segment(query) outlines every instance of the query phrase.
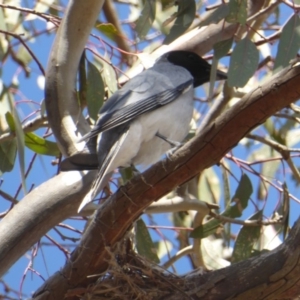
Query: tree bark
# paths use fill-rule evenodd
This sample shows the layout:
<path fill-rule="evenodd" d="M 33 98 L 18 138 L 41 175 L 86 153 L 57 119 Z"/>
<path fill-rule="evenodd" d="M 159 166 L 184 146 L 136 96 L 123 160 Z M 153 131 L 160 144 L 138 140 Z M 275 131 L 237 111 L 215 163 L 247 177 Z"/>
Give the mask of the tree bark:
<path fill-rule="evenodd" d="M 265 300 L 294 299 L 300 295 L 300 219 L 298 219 L 285 242 L 281 245 L 272 251 L 244 261 L 234 264 L 229 267 L 201 275 L 190 275 L 186 281 L 185 291 L 192 299 L 219 300 L 229 299 L 240 300 Z M 177 297 L 171 297 L 168 299 L 181 299 Z"/>

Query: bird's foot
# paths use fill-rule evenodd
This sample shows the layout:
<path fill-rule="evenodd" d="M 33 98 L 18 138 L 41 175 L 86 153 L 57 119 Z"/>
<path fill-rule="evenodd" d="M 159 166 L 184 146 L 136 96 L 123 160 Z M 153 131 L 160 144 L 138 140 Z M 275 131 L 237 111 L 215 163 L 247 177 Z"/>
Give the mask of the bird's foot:
<path fill-rule="evenodd" d="M 178 145 L 180 146 L 176 146 L 170 149 L 166 152 L 166 156 L 169 160 L 171 157 L 183 144 Z"/>

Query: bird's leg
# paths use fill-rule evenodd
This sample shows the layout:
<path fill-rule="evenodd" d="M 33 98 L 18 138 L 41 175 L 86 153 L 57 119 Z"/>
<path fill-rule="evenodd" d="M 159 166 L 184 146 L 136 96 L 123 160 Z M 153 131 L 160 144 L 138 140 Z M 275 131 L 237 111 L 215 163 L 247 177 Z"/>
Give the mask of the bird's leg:
<path fill-rule="evenodd" d="M 131 163 L 130 166 L 135 176 L 136 175 L 141 175 L 142 173 L 137 169 L 133 163 Z"/>
<path fill-rule="evenodd" d="M 174 141 L 169 139 L 162 135 L 158 132 L 156 134 L 157 138 L 158 137 L 170 144 L 172 148 L 166 152 L 166 155 L 168 159 L 169 159 L 171 155 L 175 153 L 175 152 L 184 144 L 176 141 Z"/>
<path fill-rule="evenodd" d="M 169 139 L 163 135 L 158 132 L 157 131 L 156 136 L 160 138 L 169 144 L 171 144 L 169 145 L 173 148 L 178 148 L 182 146 L 183 144 L 179 142 Z"/>

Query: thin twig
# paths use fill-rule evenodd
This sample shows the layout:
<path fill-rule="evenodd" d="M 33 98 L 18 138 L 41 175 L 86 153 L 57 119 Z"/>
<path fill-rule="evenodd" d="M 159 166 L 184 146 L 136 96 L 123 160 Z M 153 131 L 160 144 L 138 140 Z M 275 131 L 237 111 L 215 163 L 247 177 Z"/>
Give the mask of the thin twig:
<path fill-rule="evenodd" d="M 26 49 L 38 66 L 42 74 L 45 76 L 45 72 L 43 67 L 35 55 L 23 40 L 20 35 L 12 33 L 12 32 L 5 31 L 0 29 L 0 33 L 1 33 L 12 36 L 13 37 L 19 40 Z"/>
<path fill-rule="evenodd" d="M 25 8 L 11 5 L 4 4 L 0 4 L 0 8 L 1 7 L 5 9 L 9 9 L 16 10 L 30 14 L 33 14 L 38 16 L 44 19 L 49 22 L 49 21 L 55 23 L 54 21 L 60 20 L 60 18 L 43 13 L 38 12 L 32 9 Z"/>
<path fill-rule="evenodd" d="M 9 201 L 14 204 L 17 204 L 18 202 L 18 200 L 17 199 L 13 197 L 1 190 L 0 191 L 0 196 L 1 196 L 5 199 Z"/>
<path fill-rule="evenodd" d="M 32 132 L 42 127 L 48 127 L 47 117 L 41 116 L 39 116 L 25 123 L 22 127 L 24 133 Z M 15 138 L 15 132 L 7 132 L 9 133 L 5 133 L 0 136 L 0 143 L 11 140 L 11 139 Z"/>
<path fill-rule="evenodd" d="M 208 214 L 210 214 L 210 216 L 225 223 L 230 223 L 247 226 L 251 226 L 255 227 L 256 226 L 260 226 L 264 225 L 265 226 L 278 224 L 282 224 L 282 217 L 279 217 L 279 219 L 267 220 L 268 221 L 258 220 L 248 220 L 242 221 L 244 220 L 239 220 L 217 214 L 212 211 Z"/>
<path fill-rule="evenodd" d="M 269 146 L 273 149 L 281 154 L 283 159 L 286 161 L 290 168 L 294 176 L 300 184 L 300 175 L 299 171 L 291 159 L 290 154 L 292 152 L 300 152 L 300 149 L 295 149 L 289 148 L 286 146 L 278 143 L 270 139 L 259 136 L 258 135 L 248 134 L 247 137 L 256 140 L 265 144 Z"/>

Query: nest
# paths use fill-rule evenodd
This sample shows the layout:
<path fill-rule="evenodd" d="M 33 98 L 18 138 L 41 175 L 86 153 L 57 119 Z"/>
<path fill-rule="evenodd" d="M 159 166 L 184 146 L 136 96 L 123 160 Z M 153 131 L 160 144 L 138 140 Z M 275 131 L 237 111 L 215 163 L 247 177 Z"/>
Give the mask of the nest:
<path fill-rule="evenodd" d="M 132 250 L 127 251 L 125 252 L 123 247 L 122 251 L 113 251 L 107 249 L 111 257 L 108 259 L 109 269 L 104 273 L 90 276 L 97 278 L 94 283 L 84 290 L 83 296 L 81 295 L 81 300 L 94 300 L 111 299 L 109 300 L 130 299 L 146 300 L 155 299 L 170 299 L 171 296 L 176 298 L 176 294 L 178 295 L 178 299 L 190 299 L 190 297 L 184 292 L 185 280 L 173 274 L 167 272 L 161 268 L 150 263 Z"/>

